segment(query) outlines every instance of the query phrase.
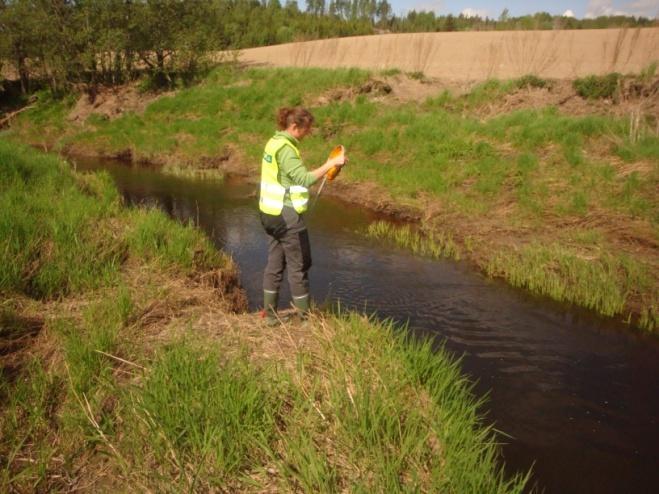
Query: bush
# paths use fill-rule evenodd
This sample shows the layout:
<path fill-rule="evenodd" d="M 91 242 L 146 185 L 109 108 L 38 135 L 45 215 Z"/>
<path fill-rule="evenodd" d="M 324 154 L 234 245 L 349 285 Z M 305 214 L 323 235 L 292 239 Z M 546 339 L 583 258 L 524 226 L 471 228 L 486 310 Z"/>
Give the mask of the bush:
<path fill-rule="evenodd" d="M 407 74 L 409 78 L 420 81 L 422 82 L 426 80 L 426 76 L 425 75 L 422 71 L 416 71 L 412 72 L 408 72 Z"/>
<path fill-rule="evenodd" d="M 531 74 L 529 74 L 518 78 L 515 82 L 515 86 L 518 88 L 548 88 L 551 86 L 550 82 L 546 80 Z"/>
<path fill-rule="evenodd" d="M 603 76 L 592 75 L 587 77 L 577 79 L 573 82 L 573 86 L 579 96 L 588 99 L 609 99 L 613 98 L 619 88 L 621 75 L 617 73 L 611 73 Z"/>

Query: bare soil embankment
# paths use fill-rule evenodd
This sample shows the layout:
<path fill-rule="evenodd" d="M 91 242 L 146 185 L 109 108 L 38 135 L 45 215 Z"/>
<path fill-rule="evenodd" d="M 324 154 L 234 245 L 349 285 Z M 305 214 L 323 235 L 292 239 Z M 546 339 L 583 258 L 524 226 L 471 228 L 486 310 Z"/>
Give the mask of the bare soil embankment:
<path fill-rule="evenodd" d="M 242 50 L 239 60 L 246 63 L 279 66 L 335 68 L 342 67 L 355 67 L 374 70 L 395 68 L 405 71 L 420 71 L 428 76 L 454 81 L 471 81 L 492 78 L 513 78 L 532 73 L 542 77 L 558 79 L 568 79 L 593 74 L 638 72 L 651 63 L 659 59 L 659 28 L 627 29 L 484 32 L 422 33 L 380 35 L 342 38 L 295 43 Z"/>

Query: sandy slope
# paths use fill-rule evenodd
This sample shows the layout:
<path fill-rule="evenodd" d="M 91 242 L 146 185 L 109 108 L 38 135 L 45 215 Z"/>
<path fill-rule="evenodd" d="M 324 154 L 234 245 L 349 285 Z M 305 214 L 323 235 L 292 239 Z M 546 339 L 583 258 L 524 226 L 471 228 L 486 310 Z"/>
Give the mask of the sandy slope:
<path fill-rule="evenodd" d="M 623 73 L 637 72 L 659 58 L 659 28 L 629 29 L 538 31 L 480 32 L 392 34 L 331 39 L 248 49 L 241 52 L 240 60 L 247 63 L 305 67 L 358 67 L 372 69 L 396 68 L 406 71 L 422 71 L 428 76 L 457 81 L 470 81 L 491 78 L 511 78 L 531 73 L 548 78 L 563 79 L 615 71 Z"/>

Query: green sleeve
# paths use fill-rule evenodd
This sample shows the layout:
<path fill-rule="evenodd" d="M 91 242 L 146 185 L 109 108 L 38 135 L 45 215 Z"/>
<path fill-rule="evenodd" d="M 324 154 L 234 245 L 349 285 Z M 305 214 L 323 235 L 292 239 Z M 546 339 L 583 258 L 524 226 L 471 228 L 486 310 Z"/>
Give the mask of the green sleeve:
<path fill-rule="evenodd" d="M 307 170 L 302 161 L 290 147 L 286 145 L 277 152 L 277 160 L 281 173 L 289 178 L 290 182 L 295 185 L 300 185 L 305 187 L 309 187 L 316 182 L 315 176 Z"/>

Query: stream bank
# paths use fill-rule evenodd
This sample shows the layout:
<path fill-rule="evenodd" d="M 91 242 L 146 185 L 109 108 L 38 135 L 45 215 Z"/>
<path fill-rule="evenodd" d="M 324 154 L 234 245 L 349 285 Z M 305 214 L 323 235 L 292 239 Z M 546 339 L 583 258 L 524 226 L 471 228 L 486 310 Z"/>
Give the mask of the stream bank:
<path fill-rule="evenodd" d="M 502 450 L 509 472 L 523 472 L 533 467 L 533 481 L 548 492 L 652 492 L 658 480 L 653 460 L 656 455 L 659 375 L 659 343 L 653 335 L 629 331 L 629 327 L 588 311 L 533 296 L 477 274 L 468 263 L 420 258 L 390 244 L 356 234 L 382 218 L 367 210 L 323 196 L 308 217 L 314 263 L 311 274 L 311 295 L 321 305 L 335 305 L 403 323 L 414 336 L 436 338 L 452 355 L 462 355 L 461 368 L 476 382 L 475 393 L 487 397 L 487 420 L 504 433 Z M 78 169 L 103 169 L 111 173 L 128 204 L 156 206 L 183 223 L 191 221 L 205 230 L 216 245 L 229 252 L 241 267 L 241 282 L 248 295 L 251 311 L 260 309 L 262 271 L 266 260 L 266 246 L 256 210 L 254 185 L 230 178 L 221 183 L 164 175 L 156 171 L 110 162 L 78 162 Z M 285 308 L 288 293 L 284 287 L 281 309 Z"/>
<path fill-rule="evenodd" d="M 486 81 L 457 96 L 438 87 L 422 101 L 389 102 L 390 94 L 359 93 L 374 78 L 373 74 L 356 70 L 276 69 L 271 70 L 219 67 L 198 85 L 160 97 L 141 110 L 107 117 L 90 113 L 85 120 L 68 121 L 73 101 L 45 101 L 16 117 L 8 134 L 16 139 L 79 155 L 119 157 L 143 167 L 152 163 L 181 174 L 239 174 L 257 180 L 261 148 L 273 129 L 272 115 L 278 105 L 288 104 L 290 94 L 300 95 L 294 104 L 307 104 L 317 116 L 317 134 L 304 141 L 303 152 L 307 164 L 322 163 L 331 144 L 342 142 L 348 149 L 352 161 L 337 181 L 322 192 L 416 223 L 422 236 L 448 236 L 459 249 L 460 258 L 470 260 L 479 270 L 537 294 L 585 307 L 651 331 L 656 326 L 659 291 L 658 242 L 655 229 L 657 141 L 649 97 L 612 104 L 578 98 L 582 107 L 577 114 L 566 113 L 530 95 L 562 93 L 561 85 L 531 77 L 510 81 Z M 633 109 L 636 120 L 621 115 Z M 515 106 L 498 103 L 513 97 Z M 630 121 L 639 123 L 630 133 Z"/>
<path fill-rule="evenodd" d="M 0 456 L 6 459 L 0 472 L 0 491 L 124 491 L 128 490 L 179 491 L 283 492 L 357 490 L 383 492 L 406 490 L 509 493 L 522 493 L 528 477 L 503 474 L 495 433 L 480 422 L 480 405 L 454 357 L 408 337 L 391 325 L 353 313 L 312 317 L 305 327 L 295 322 L 268 328 L 256 314 L 234 314 L 246 303 L 234 262 L 188 221 L 181 225 L 156 208 L 126 208 L 108 173 L 75 173 L 60 159 L 0 140 L 0 212 Z M 227 196 L 220 189 L 191 186 L 207 199 Z M 156 174 L 147 186 L 167 184 Z"/>

